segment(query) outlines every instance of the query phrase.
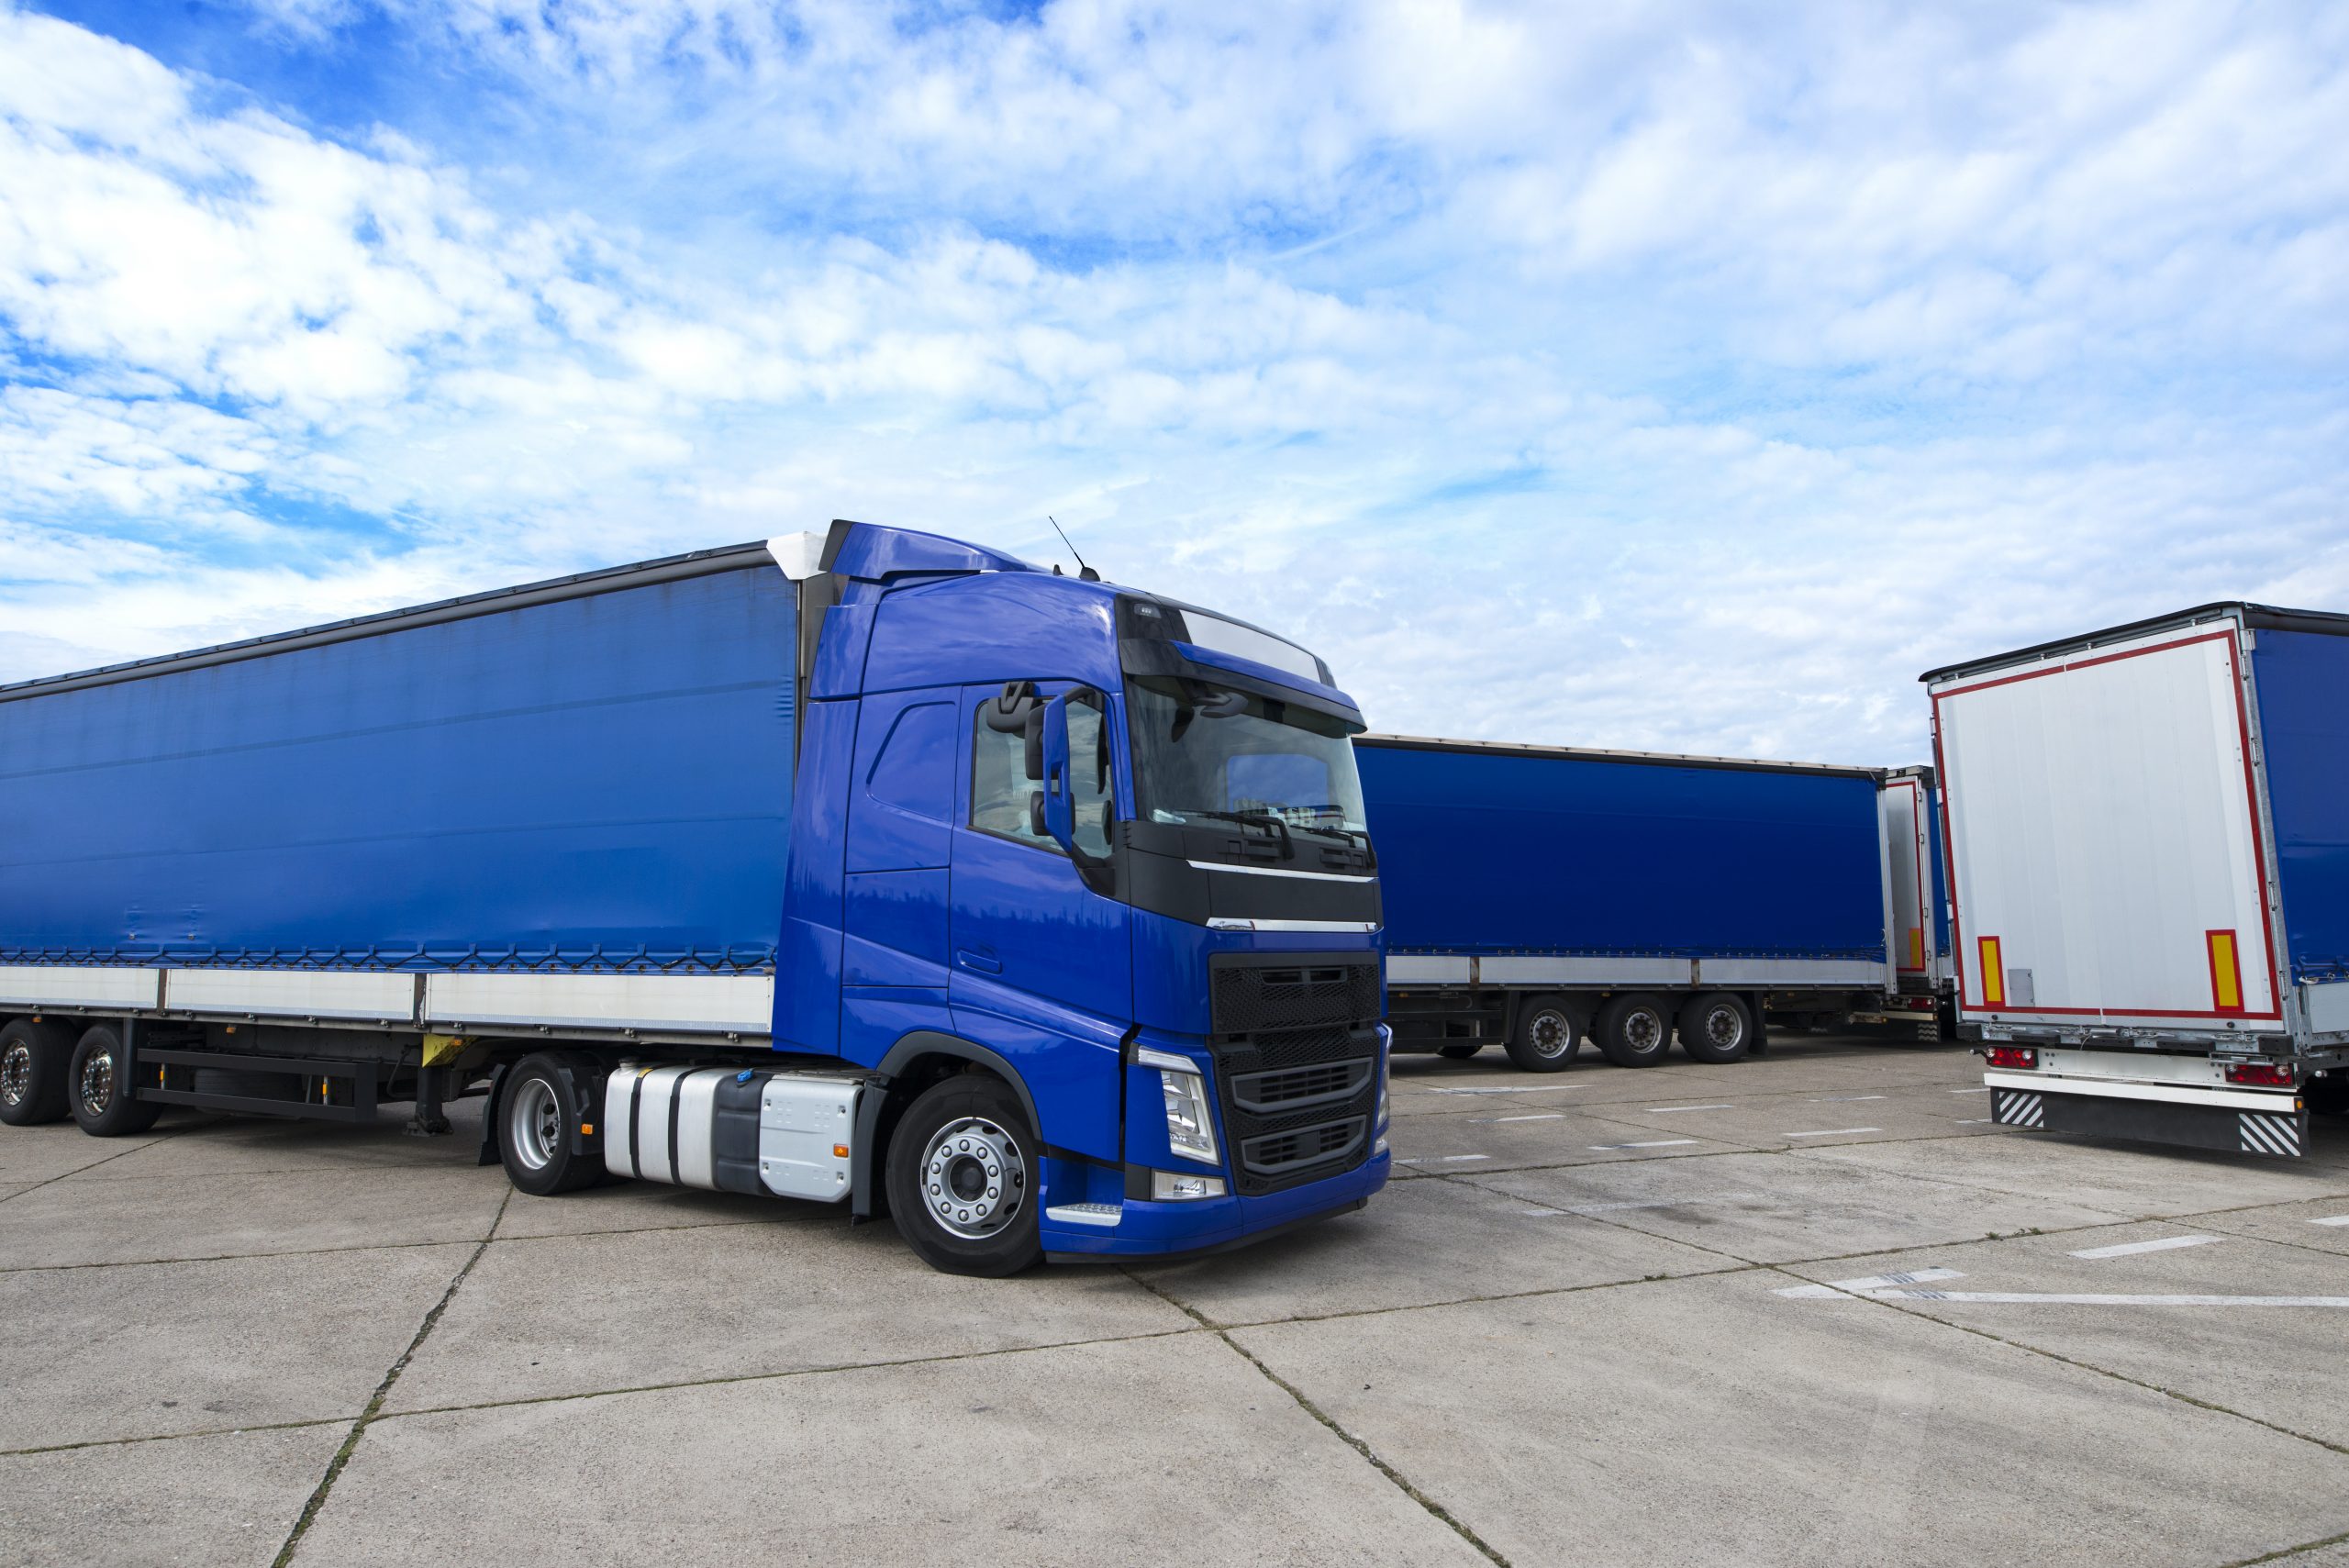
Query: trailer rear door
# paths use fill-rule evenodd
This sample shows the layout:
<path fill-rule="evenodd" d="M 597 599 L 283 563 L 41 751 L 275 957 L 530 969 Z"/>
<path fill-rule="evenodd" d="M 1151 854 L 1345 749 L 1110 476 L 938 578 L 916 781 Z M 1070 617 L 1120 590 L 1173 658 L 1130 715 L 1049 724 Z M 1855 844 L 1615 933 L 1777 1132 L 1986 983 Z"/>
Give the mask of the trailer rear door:
<path fill-rule="evenodd" d="M 1942 793 L 1952 869 L 1961 1013 L 1972 1020 L 2207 1029 L 2272 1025 L 2278 1019 L 2264 827 L 2255 784 L 2239 625 L 2232 617 L 2185 626 L 2022 666 L 1951 673 L 1932 684 Z"/>
<path fill-rule="evenodd" d="M 1893 906 L 1892 942 L 1898 977 L 1904 989 L 1931 989 L 1943 975 L 1933 909 L 1934 880 L 1930 871 L 1929 793 L 1922 774 L 1904 773 L 1886 778 L 1879 797 Z"/>

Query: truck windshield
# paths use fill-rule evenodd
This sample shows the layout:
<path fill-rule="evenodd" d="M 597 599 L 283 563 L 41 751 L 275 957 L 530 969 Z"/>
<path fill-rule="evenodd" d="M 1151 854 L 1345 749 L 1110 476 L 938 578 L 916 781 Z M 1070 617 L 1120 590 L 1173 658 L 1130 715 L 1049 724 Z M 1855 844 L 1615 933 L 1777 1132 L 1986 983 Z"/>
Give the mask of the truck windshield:
<path fill-rule="evenodd" d="M 1133 737 L 1139 809 L 1150 820 L 1177 824 L 1198 818 L 1275 818 L 1289 828 L 1359 834 L 1366 829 L 1362 795 L 1349 736 L 1354 727 L 1302 706 L 1185 678 L 1141 677 L 1129 680 L 1129 722 Z"/>

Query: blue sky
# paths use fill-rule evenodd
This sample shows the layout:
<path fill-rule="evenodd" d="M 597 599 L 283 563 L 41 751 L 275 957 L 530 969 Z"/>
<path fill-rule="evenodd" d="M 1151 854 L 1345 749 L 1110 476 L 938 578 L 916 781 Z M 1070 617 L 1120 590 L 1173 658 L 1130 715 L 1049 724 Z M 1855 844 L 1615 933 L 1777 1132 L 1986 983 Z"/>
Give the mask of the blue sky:
<path fill-rule="evenodd" d="M 2349 608 L 2349 8 L 2311 5 L 1508 5 L 773 4 L 766 0 L 206 0 L 17 6 L 0 0 L 0 681 L 203 643 L 587 567 L 863 517 L 933 528 L 1053 560 L 1049 512 L 1108 575 L 1258 618 L 1321 651 L 1381 729 L 1883 763 L 1923 760 L 1925 666 L 2218 597 Z"/>

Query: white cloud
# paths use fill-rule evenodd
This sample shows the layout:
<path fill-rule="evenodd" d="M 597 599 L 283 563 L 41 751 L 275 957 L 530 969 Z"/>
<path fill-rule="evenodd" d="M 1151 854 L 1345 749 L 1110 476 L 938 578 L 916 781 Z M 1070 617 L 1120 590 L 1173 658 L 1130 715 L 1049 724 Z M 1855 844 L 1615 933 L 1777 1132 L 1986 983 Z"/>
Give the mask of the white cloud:
<path fill-rule="evenodd" d="M 362 23 L 476 95 L 379 93 L 376 106 L 263 101 L 50 17 L 0 7 L 0 677 L 51 666 L 68 647 L 140 653 L 852 515 L 930 526 L 1050 555 L 1049 510 L 1109 573 L 1293 630 L 1320 647 L 1385 728 L 1609 744 L 1912 762 L 1924 747 L 1912 676 L 1927 663 L 2230 593 L 2349 606 L 2342 362 L 2349 349 L 2349 20 L 2333 8 L 2164 0 L 2066 7 L 1575 7 L 1434 0 L 1276 7 L 1061 0 L 1034 17 L 839 3 L 270 0 L 246 48 L 334 69 Z"/>

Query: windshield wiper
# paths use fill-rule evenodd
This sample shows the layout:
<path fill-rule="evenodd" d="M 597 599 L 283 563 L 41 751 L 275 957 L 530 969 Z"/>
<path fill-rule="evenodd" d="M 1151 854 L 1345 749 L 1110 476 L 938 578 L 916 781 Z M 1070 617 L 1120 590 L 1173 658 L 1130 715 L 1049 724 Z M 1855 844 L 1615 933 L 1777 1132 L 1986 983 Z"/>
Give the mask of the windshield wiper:
<path fill-rule="evenodd" d="M 1260 825 L 1271 829 L 1278 835 L 1283 844 L 1284 858 L 1294 858 L 1289 825 L 1276 815 L 1266 812 L 1197 809 L 1186 811 L 1185 815 L 1195 817 L 1229 821 L 1248 825 Z"/>

